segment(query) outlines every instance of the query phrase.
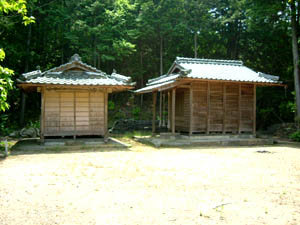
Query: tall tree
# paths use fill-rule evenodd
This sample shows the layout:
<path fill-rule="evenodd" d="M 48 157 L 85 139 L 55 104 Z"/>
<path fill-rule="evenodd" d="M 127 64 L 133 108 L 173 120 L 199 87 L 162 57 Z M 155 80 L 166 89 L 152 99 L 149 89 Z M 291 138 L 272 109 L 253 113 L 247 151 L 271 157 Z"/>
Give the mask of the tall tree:
<path fill-rule="evenodd" d="M 291 0 L 290 2 L 291 16 L 292 40 L 293 57 L 294 75 L 294 82 L 296 101 L 296 106 L 297 116 L 300 120 L 300 89 L 299 70 L 299 49 L 298 45 L 299 37 L 299 18 L 300 14 L 299 7 L 300 1 Z M 296 7 L 296 3 L 297 5 L 298 7 Z"/>
<path fill-rule="evenodd" d="M 26 25 L 34 21 L 33 17 L 27 17 L 26 1 L 24 0 L 2 0 L 0 3 L 0 16 L 6 16 L 11 13 L 16 12 L 22 16 L 23 22 Z M 14 73 L 13 70 L 3 67 L 0 64 L 0 111 L 4 111 L 9 108 L 9 104 L 7 102 L 7 96 L 8 90 L 13 88 L 12 87 L 13 82 L 11 78 L 11 77 Z M 0 50 L 0 61 L 3 61 L 5 57 L 5 53 L 3 49 L 1 47 Z"/>

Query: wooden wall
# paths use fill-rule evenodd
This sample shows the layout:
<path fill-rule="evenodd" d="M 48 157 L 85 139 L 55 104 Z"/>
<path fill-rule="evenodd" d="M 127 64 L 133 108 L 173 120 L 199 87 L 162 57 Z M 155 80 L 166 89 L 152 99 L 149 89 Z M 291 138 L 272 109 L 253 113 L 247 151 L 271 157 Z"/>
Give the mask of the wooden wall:
<path fill-rule="evenodd" d="M 246 132 L 252 133 L 255 128 L 255 86 L 252 84 L 247 84 L 224 82 L 193 82 L 190 86 L 193 92 L 193 120 L 192 133 L 241 133 Z M 182 131 L 189 132 L 190 122 L 190 107 L 189 98 L 190 92 L 189 88 L 176 88 L 176 99 L 179 95 L 179 101 L 176 100 L 175 112 L 176 112 L 175 121 L 176 131 Z M 180 108 L 180 107 L 184 107 L 184 114 L 176 115 Z M 184 94 L 184 103 L 181 102 L 182 96 Z"/>
<path fill-rule="evenodd" d="M 189 103 L 189 89 L 183 88 L 181 89 L 176 89 L 176 96 L 175 105 L 176 103 L 175 110 L 175 120 L 176 130 L 181 131 L 185 131 L 189 129 L 189 114 L 190 110 Z"/>
<path fill-rule="evenodd" d="M 104 105 L 105 101 L 105 92 L 84 90 L 49 90 L 45 89 L 42 93 L 43 103 L 44 108 L 42 113 L 43 125 L 43 132 L 44 136 L 58 136 L 81 135 L 105 135 L 105 109 Z"/>

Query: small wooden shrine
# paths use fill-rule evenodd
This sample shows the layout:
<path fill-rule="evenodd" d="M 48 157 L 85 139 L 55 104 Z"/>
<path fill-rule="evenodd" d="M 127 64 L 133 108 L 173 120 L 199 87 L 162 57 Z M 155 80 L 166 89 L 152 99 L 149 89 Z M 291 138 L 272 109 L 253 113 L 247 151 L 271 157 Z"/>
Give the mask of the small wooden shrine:
<path fill-rule="evenodd" d="M 72 137 L 87 135 L 100 135 L 107 138 L 108 104 L 108 94 L 117 91 L 122 91 L 132 89 L 134 85 L 129 77 L 118 74 L 114 72 L 110 75 L 82 62 L 78 54 L 74 54 L 69 62 L 58 67 L 42 72 L 38 70 L 23 74 L 18 81 L 21 88 L 25 91 L 37 91 L 41 93 L 41 139 L 51 136 L 74 136 Z"/>
<path fill-rule="evenodd" d="M 256 86 L 282 86 L 279 77 L 253 71 L 249 68 L 243 65 L 243 61 L 225 60 L 217 60 L 177 57 L 167 74 L 154 79 L 149 80 L 145 87 L 136 91 L 136 93 L 153 93 L 153 120 L 156 119 L 155 111 L 157 91 L 168 95 L 168 126 L 173 133 L 178 132 L 188 132 L 190 135 L 194 133 L 204 133 L 208 134 L 213 133 L 249 133 L 256 134 Z M 155 130 L 155 123 L 153 123 L 153 133 Z"/>

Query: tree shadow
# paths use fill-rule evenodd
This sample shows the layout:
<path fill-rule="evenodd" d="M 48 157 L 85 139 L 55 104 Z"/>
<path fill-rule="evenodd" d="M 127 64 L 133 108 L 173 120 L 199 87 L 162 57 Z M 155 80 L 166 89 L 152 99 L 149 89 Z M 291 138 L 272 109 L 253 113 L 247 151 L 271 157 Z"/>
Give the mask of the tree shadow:
<path fill-rule="evenodd" d="M 56 141 L 45 142 L 45 144 L 41 143 L 39 139 L 22 139 L 17 142 L 10 150 L 10 155 L 27 155 L 44 154 L 77 153 L 83 153 L 106 152 L 128 151 L 132 151 L 129 148 L 122 145 L 111 140 L 106 143 L 100 140 L 90 139 L 78 140 L 70 143 L 70 140 L 60 139 Z"/>

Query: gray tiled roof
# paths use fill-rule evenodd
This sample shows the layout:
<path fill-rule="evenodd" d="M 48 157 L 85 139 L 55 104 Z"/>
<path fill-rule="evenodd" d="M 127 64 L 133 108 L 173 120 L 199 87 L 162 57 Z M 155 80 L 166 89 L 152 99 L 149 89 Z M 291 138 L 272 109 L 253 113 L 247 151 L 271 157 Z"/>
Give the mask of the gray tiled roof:
<path fill-rule="evenodd" d="M 175 82 L 179 79 L 183 79 L 188 78 L 202 80 L 215 80 L 226 81 L 254 83 L 267 84 L 280 84 L 279 77 L 258 72 L 256 72 L 249 68 L 243 65 L 243 61 L 229 60 L 201 59 L 195 58 L 189 58 L 177 57 L 167 74 L 153 79 L 149 80 L 145 87 L 136 91 L 138 93 L 152 92 L 151 91 L 170 84 L 171 83 Z"/>
<path fill-rule="evenodd" d="M 23 74 L 18 81 L 23 84 L 60 85 L 83 85 L 106 86 L 130 86 L 135 84 L 131 82 L 131 78 L 118 74 L 114 71 L 111 75 L 109 75 L 93 67 L 82 62 L 79 55 L 75 54 L 68 63 L 62 65 L 58 67 L 53 68 L 44 72 L 38 70 Z M 73 70 L 71 69 L 78 68 L 81 70 L 79 71 Z"/>

